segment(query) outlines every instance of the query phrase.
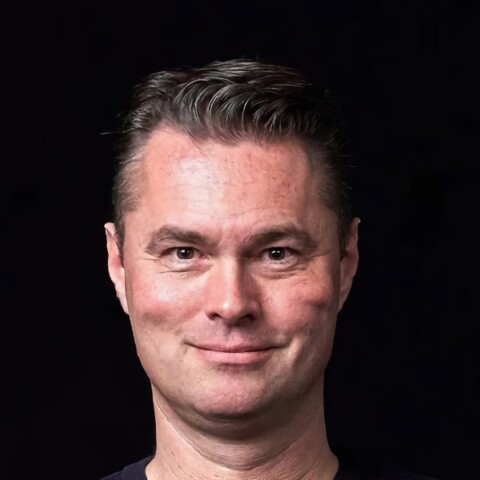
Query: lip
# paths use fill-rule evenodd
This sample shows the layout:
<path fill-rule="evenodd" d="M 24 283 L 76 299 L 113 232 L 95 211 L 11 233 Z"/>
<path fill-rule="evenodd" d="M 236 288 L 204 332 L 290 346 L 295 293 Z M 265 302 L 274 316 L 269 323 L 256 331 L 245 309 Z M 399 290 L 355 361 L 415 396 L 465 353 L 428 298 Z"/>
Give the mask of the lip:
<path fill-rule="evenodd" d="M 228 364 L 247 364 L 256 363 L 265 359 L 271 354 L 275 347 L 270 347 L 246 345 L 227 346 L 213 345 L 203 346 L 195 346 L 197 353 L 204 359 L 210 362 Z"/>
<path fill-rule="evenodd" d="M 252 352 L 268 350 L 274 347 L 255 345 L 242 344 L 234 345 L 217 345 L 211 344 L 213 345 L 193 345 L 197 348 L 201 350 L 205 350 L 217 352 L 232 353 L 241 353 Z"/>

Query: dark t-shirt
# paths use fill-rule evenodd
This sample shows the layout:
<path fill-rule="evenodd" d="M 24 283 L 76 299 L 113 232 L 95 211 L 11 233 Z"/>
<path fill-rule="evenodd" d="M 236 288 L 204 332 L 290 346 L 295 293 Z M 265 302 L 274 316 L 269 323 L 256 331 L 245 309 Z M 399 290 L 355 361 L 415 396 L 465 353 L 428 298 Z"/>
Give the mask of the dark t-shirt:
<path fill-rule="evenodd" d="M 397 473 L 381 471 L 376 471 L 370 468 L 361 468 L 350 465 L 340 460 L 340 466 L 334 480 L 436 480 L 434 478 L 404 473 Z M 152 456 L 126 467 L 121 471 L 103 478 L 102 480 L 147 480 L 145 473 L 145 469 Z"/>

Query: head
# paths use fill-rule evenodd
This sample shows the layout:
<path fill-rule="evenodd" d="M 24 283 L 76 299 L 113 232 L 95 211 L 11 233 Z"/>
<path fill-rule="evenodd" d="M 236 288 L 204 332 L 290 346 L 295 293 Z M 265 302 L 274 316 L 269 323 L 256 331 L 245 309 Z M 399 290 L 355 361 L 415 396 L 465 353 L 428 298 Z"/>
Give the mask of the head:
<path fill-rule="evenodd" d="M 321 395 L 324 371 L 330 355 L 337 315 L 349 292 L 358 262 L 357 241 L 358 219 L 351 218 L 347 192 L 346 170 L 337 140 L 338 117 L 327 94 L 290 69 L 253 62 L 235 61 L 212 64 L 202 69 L 165 72 L 152 75 L 136 90 L 134 107 L 126 121 L 124 149 L 114 187 L 115 223 L 106 224 L 110 274 L 123 307 L 130 318 L 139 356 L 150 379 L 156 401 L 191 423 L 204 426 L 214 421 L 231 422 L 275 412 L 280 417 L 312 395 Z"/>

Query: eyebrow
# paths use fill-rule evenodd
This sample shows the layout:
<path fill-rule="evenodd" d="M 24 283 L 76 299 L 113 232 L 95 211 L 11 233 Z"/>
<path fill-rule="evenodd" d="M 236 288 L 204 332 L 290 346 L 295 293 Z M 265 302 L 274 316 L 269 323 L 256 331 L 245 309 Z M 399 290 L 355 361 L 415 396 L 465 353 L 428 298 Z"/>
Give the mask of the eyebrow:
<path fill-rule="evenodd" d="M 306 231 L 298 228 L 293 222 L 284 224 L 267 227 L 247 236 L 242 242 L 249 247 L 264 245 L 278 241 L 288 239 L 292 239 L 297 241 L 309 248 L 313 248 L 319 245 Z M 214 242 L 198 232 L 193 230 L 188 230 L 172 225 L 165 225 L 156 230 L 151 234 L 147 245 L 145 249 L 146 252 L 152 254 L 156 252 L 158 245 L 164 242 L 170 242 L 190 244 L 197 244 L 212 245 Z"/>
<path fill-rule="evenodd" d="M 263 245 L 286 239 L 292 239 L 298 241 L 308 247 L 315 247 L 317 244 L 307 231 L 298 228 L 295 224 L 287 223 L 287 224 L 268 227 L 248 236 L 245 243 L 252 245 Z"/>
<path fill-rule="evenodd" d="M 148 253 L 156 253 L 156 248 L 160 243 L 168 241 L 189 244 L 201 244 L 210 243 L 206 237 L 195 231 L 191 230 L 185 230 L 185 229 L 170 225 L 165 225 L 154 231 L 151 235 L 145 250 Z"/>

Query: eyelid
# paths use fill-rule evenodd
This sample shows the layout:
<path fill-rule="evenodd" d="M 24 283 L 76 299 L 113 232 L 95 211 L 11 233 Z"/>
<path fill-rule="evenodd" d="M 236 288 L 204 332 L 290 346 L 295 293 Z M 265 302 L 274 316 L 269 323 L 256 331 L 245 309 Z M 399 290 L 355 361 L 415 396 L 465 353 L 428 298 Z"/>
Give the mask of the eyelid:
<path fill-rule="evenodd" d="M 277 249 L 285 250 L 286 254 L 286 258 L 281 260 L 279 260 L 275 263 L 278 263 L 287 262 L 289 258 L 290 258 L 294 256 L 298 257 L 300 253 L 299 250 L 286 246 L 273 246 L 263 249 L 259 256 L 260 258 L 269 253 L 269 251 Z"/>
<path fill-rule="evenodd" d="M 180 245 L 181 246 L 176 246 L 170 247 L 166 249 L 162 252 L 162 256 L 163 255 L 171 254 L 183 249 L 188 250 L 193 250 L 194 253 L 200 253 L 200 252 L 197 248 L 192 246 Z"/>
<path fill-rule="evenodd" d="M 263 249 L 262 249 L 261 253 L 264 253 L 270 251 L 270 250 L 281 249 L 291 253 L 297 253 L 300 251 L 299 250 L 290 246 L 282 245 L 274 245 L 272 246 L 267 247 Z"/>

